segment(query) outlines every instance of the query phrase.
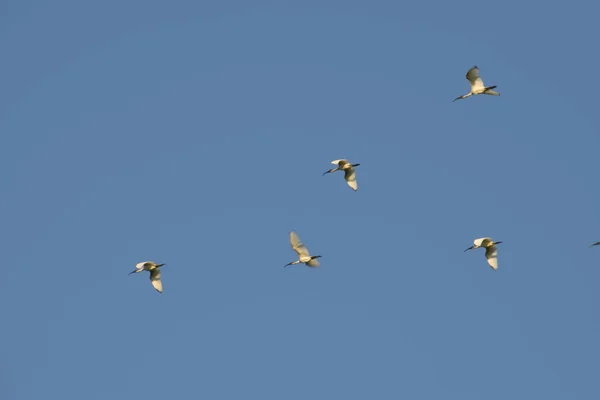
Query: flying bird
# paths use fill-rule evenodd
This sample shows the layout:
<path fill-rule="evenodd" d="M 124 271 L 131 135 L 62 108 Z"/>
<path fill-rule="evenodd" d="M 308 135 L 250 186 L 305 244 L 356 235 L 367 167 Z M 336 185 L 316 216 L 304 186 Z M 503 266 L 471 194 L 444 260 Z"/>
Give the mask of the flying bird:
<path fill-rule="evenodd" d="M 296 233 L 292 231 L 290 234 L 290 243 L 293 250 L 298 254 L 299 260 L 291 262 L 285 265 L 284 267 L 301 263 L 303 263 L 310 267 L 319 267 L 320 265 L 319 261 L 316 259 L 322 257 L 319 255 L 315 256 L 311 256 L 306 246 L 302 243 L 300 239 Z"/>
<path fill-rule="evenodd" d="M 498 96 L 501 94 L 493 90 L 498 86 L 493 86 L 485 87 L 483 81 L 479 75 L 479 70 L 477 66 L 473 66 L 466 74 L 466 78 L 471 84 L 471 90 L 467 95 L 460 96 L 453 100 L 453 102 L 459 99 L 463 99 L 469 97 L 473 95 L 485 94 L 489 95 Z"/>
<path fill-rule="evenodd" d="M 356 173 L 355 168 L 361 164 L 350 164 L 349 160 L 343 159 L 338 160 L 333 160 L 331 163 L 338 166 L 323 173 L 323 175 L 334 172 L 342 169 L 345 173 L 345 179 L 347 183 L 354 191 L 358 191 L 358 186 L 356 180 Z"/>
<path fill-rule="evenodd" d="M 161 294 L 163 290 L 162 287 L 160 267 L 161 267 L 167 264 L 157 264 L 151 261 L 142 262 L 137 264 L 135 270 L 129 273 L 129 275 L 141 272 L 145 270 L 150 272 L 150 280 L 153 287 Z"/>
<path fill-rule="evenodd" d="M 474 240 L 474 245 L 466 249 L 465 252 L 469 250 L 476 249 L 482 247 L 486 249 L 485 255 L 488 263 L 492 269 L 497 270 L 498 266 L 497 257 L 497 249 L 496 245 L 502 243 L 501 241 L 493 242 L 491 238 L 488 237 L 484 238 L 479 238 Z"/>

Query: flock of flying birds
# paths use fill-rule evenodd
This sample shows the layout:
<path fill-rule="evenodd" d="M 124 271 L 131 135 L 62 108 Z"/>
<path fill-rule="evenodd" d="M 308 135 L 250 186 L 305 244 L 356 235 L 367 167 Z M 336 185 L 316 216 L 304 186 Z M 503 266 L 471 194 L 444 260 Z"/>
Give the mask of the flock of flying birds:
<path fill-rule="evenodd" d="M 290 232 L 290 242 L 292 249 L 298 254 L 298 260 L 290 262 L 283 267 L 302 263 L 309 267 L 315 268 L 320 266 L 318 259 L 320 255 L 311 255 L 307 248 L 302 242 L 296 232 Z M 464 95 L 457 97 L 453 102 L 460 99 L 464 99 L 474 95 L 485 94 L 494 96 L 498 96 L 501 94 L 493 90 L 498 86 L 485 86 L 480 76 L 478 67 L 474 66 L 466 73 L 466 79 L 470 82 L 471 86 L 470 92 Z M 485 256 L 489 265 L 495 272 L 498 268 L 497 253 L 498 253 L 497 246 L 502 241 L 494 241 L 489 237 L 475 239 L 472 246 L 466 249 L 465 251 L 481 248 L 485 248 Z M 348 185 L 352 190 L 357 191 L 358 187 L 355 168 L 361 164 L 351 164 L 347 159 L 339 159 L 331 161 L 336 167 L 325 172 L 323 175 L 339 171 L 344 171 L 344 177 Z M 144 271 L 149 271 L 150 275 L 150 280 L 153 286 L 158 292 L 162 293 L 162 287 L 160 267 L 166 264 L 157 264 L 151 261 L 137 263 L 135 270 L 130 273 L 130 275 Z M 600 245 L 599 241 L 590 246 Z"/>

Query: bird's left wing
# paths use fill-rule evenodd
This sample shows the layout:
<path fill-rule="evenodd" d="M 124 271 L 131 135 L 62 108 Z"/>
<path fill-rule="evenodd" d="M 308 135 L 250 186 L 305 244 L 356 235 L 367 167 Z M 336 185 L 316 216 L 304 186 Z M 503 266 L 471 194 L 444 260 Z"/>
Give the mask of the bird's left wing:
<path fill-rule="evenodd" d="M 318 259 L 313 259 L 306 263 L 307 266 L 314 267 L 319 267 L 320 265 Z"/>
<path fill-rule="evenodd" d="M 157 269 L 153 269 L 150 273 L 150 279 L 153 286 L 158 292 L 162 293 L 163 289 L 162 287 L 161 274 L 160 269 L 156 268 Z"/>
<path fill-rule="evenodd" d="M 356 180 L 356 172 L 354 168 L 350 168 L 350 169 L 345 170 L 345 179 L 350 187 L 355 191 L 357 191 L 358 187 Z"/>
<path fill-rule="evenodd" d="M 498 266 L 497 257 L 497 248 L 494 244 L 494 246 L 487 247 L 485 255 L 487 259 L 488 263 L 492 269 L 497 270 Z"/>

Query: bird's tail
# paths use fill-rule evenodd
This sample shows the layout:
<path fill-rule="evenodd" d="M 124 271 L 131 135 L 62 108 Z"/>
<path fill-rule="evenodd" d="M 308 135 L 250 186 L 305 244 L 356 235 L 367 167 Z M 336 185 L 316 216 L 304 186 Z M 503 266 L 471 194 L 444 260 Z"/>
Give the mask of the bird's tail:
<path fill-rule="evenodd" d="M 491 87 L 486 87 L 485 90 L 484 94 L 498 96 L 501 94 L 493 90 L 494 89 L 498 86 L 489 86 Z"/>

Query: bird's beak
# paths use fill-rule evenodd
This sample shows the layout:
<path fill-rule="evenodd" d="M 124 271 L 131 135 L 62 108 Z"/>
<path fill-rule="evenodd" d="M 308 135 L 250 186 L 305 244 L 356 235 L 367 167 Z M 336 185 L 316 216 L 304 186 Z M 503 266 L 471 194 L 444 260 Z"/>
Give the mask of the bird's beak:
<path fill-rule="evenodd" d="M 360 166 L 360 163 L 356 163 L 358 164 L 353 164 L 352 167 L 355 167 Z"/>
<path fill-rule="evenodd" d="M 157 268 L 163 266 L 167 264 L 157 264 L 156 266 Z"/>
<path fill-rule="evenodd" d="M 452 101 L 455 102 L 457 100 L 462 98 L 462 96 L 456 98 Z"/>
<path fill-rule="evenodd" d="M 284 268 L 293 264 L 291 262 L 287 264 L 284 266 Z"/>
<path fill-rule="evenodd" d="M 135 270 L 131 272 L 127 275 L 129 275 L 133 274 L 137 272 L 137 270 Z"/>
<path fill-rule="evenodd" d="M 325 172 L 321 175 L 324 176 L 326 174 L 331 173 L 331 170 L 329 170 Z"/>
<path fill-rule="evenodd" d="M 600 245 L 600 242 L 597 242 L 592 244 L 591 243 L 590 247 L 597 246 L 595 245 Z"/>
<path fill-rule="evenodd" d="M 500 244 L 504 242 L 501 241 L 496 241 L 498 242 L 494 242 L 494 245 Z"/>
<path fill-rule="evenodd" d="M 474 244 L 473 246 L 470 247 L 463 251 L 465 252 L 469 250 L 471 250 L 475 248 Z"/>

